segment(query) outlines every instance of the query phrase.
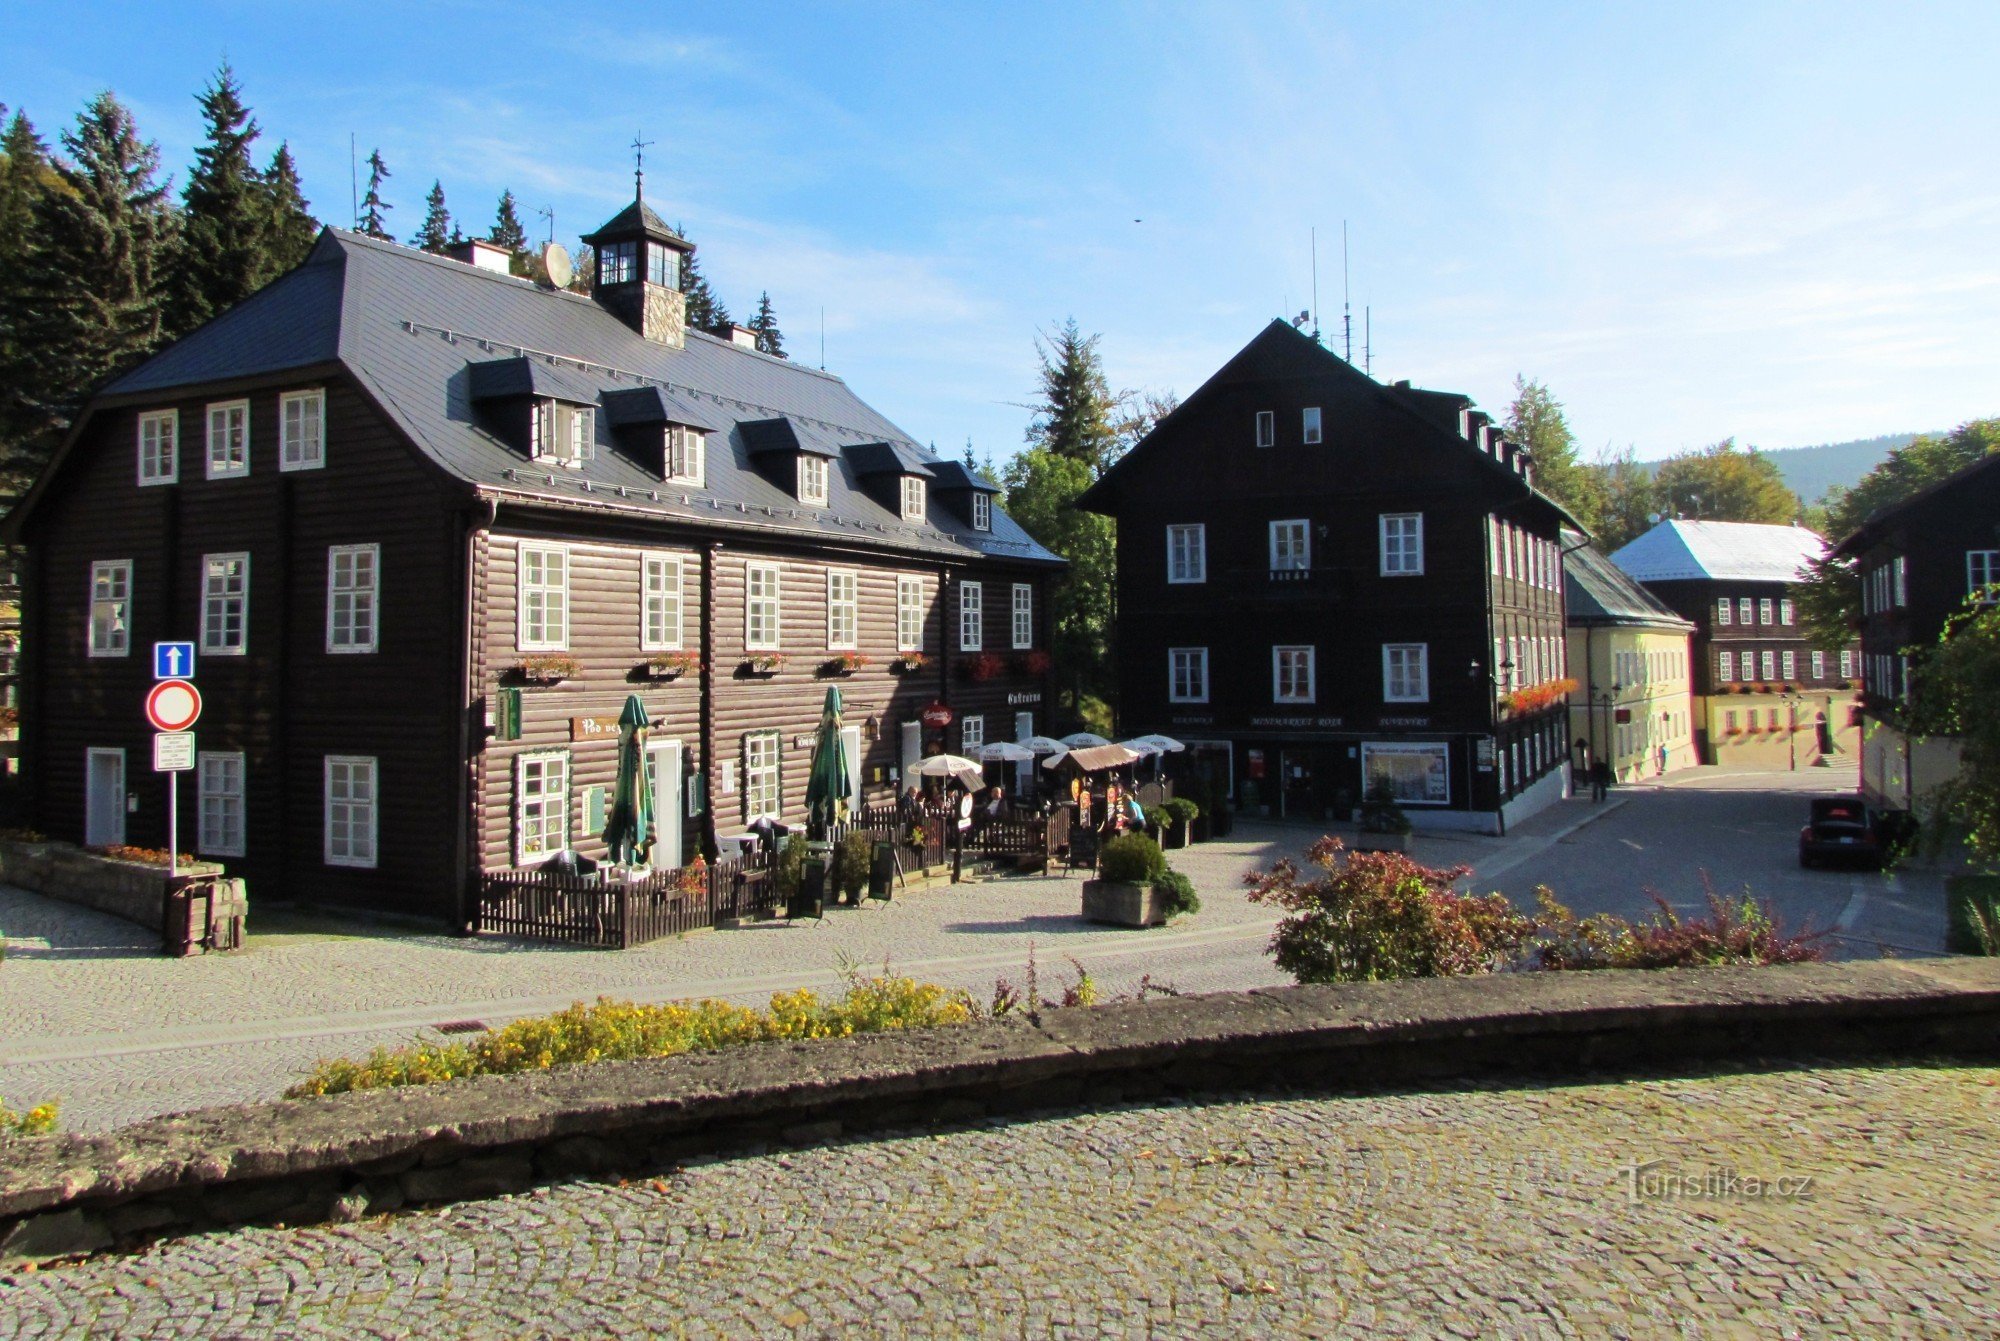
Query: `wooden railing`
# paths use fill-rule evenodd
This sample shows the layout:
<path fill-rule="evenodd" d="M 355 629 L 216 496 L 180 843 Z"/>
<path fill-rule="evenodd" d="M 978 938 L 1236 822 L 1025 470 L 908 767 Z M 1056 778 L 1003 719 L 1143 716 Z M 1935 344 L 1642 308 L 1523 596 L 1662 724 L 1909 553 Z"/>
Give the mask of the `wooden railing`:
<path fill-rule="evenodd" d="M 724 920 L 766 917 L 780 910 L 771 858 L 761 855 L 745 861 L 722 861 L 709 866 L 652 873 L 631 879 L 612 873 L 568 874 L 530 869 L 481 872 L 473 931 L 600 948 L 626 948 L 690 931 L 713 927 Z"/>

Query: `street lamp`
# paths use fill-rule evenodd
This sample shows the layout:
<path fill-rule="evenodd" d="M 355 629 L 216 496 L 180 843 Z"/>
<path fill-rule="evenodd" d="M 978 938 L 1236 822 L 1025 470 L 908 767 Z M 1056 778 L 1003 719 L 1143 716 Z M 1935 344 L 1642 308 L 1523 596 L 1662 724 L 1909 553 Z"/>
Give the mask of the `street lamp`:
<path fill-rule="evenodd" d="M 1611 710 L 1616 705 L 1617 697 L 1624 687 L 1621 683 L 1613 683 L 1606 692 L 1592 683 L 1587 690 L 1589 704 L 1593 709 L 1600 708 L 1605 709 L 1606 740 L 1611 740 L 1612 715 Z M 1596 718 L 1593 711 L 1587 719 L 1591 733 L 1591 749 L 1593 761 L 1605 757 L 1599 751 L 1595 732 Z M 1615 763 L 1615 750 L 1613 755 Z"/>
<path fill-rule="evenodd" d="M 1510 676 L 1515 664 L 1510 660 L 1502 660 L 1496 669 L 1500 675 L 1488 673 L 1479 659 L 1475 657 L 1469 662 L 1468 677 L 1476 681 L 1484 679 L 1493 691 L 1488 697 L 1488 727 L 1495 733 L 1492 742 L 1495 751 L 1496 813 L 1497 826 L 1502 836 L 1506 832 L 1504 808 L 1505 797 L 1498 785 L 1498 758 L 1499 743 L 1497 739 L 1498 712 L 1497 699 L 1503 678 Z M 1468 775 L 1468 792 L 1469 796 L 1471 771 Z"/>

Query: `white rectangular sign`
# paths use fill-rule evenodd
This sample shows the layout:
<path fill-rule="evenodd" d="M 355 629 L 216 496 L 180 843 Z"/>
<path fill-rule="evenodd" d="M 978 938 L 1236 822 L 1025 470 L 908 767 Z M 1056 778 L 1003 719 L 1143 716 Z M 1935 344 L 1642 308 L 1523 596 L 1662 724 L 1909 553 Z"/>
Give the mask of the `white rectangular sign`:
<path fill-rule="evenodd" d="M 154 736 L 154 771 L 159 772 L 176 772 L 193 770 L 195 766 L 195 735 L 191 732 L 159 732 Z"/>

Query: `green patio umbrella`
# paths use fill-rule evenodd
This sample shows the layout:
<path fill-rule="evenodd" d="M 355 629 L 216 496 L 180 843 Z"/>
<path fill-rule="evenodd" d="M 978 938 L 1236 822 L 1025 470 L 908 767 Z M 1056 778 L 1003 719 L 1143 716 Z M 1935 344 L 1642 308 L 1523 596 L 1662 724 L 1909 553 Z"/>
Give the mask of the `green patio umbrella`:
<path fill-rule="evenodd" d="M 849 813 L 851 794 L 848 760 L 841 734 L 842 699 L 838 687 L 828 687 L 810 766 L 806 795 L 806 803 L 810 836 L 824 840 L 834 825 Z"/>
<path fill-rule="evenodd" d="M 612 864 L 634 866 L 648 864 L 654 839 L 653 804 L 650 777 L 645 765 L 646 745 L 649 722 L 644 706 L 638 695 L 629 695 L 619 720 L 620 742 L 614 797 L 603 835 Z"/>

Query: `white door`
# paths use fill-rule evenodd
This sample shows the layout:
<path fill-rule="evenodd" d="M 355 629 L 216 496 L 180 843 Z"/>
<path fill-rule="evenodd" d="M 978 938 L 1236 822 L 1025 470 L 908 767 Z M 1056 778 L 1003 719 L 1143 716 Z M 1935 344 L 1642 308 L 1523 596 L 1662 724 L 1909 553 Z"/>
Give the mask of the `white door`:
<path fill-rule="evenodd" d="M 1033 773 L 1037 760 L 1021 761 L 1016 764 L 1015 793 L 1017 798 L 1023 797 L 1032 790 Z M 1017 712 L 1015 716 L 1015 742 L 1019 743 L 1028 740 L 1034 733 L 1032 712 Z"/>
<path fill-rule="evenodd" d="M 901 770 L 902 784 L 905 789 L 910 785 L 911 772 L 922 760 L 922 725 L 920 721 L 912 721 L 901 724 Z"/>
<path fill-rule="evenodd" d="M 85 841 L 87 846 L 119 845 L 125 843 L 125 751 L 121 749 L 91 749 L 88 754 Z"/>
<path fill-rule="evenodd" d="M 848 803 L 851 812 L 858 812 L 862 804 L 862 769 L 861 730 L 859 726 L 843 726 L 841 734 L 848 775 L 849 789 Z"/>
<path fill-rule="evenodd" d="M 684 813 L 683 745 L 677 741 L 654 743 L 649 750 L 654 822 L 652 862 L 655 869 L 671 869 L 681 866 Z"/>

